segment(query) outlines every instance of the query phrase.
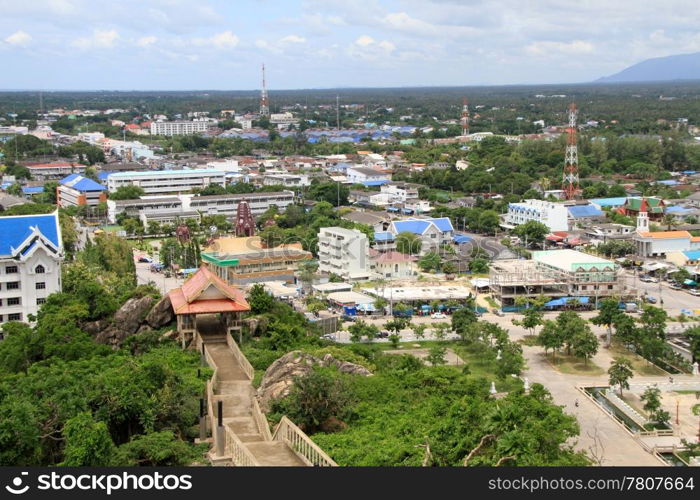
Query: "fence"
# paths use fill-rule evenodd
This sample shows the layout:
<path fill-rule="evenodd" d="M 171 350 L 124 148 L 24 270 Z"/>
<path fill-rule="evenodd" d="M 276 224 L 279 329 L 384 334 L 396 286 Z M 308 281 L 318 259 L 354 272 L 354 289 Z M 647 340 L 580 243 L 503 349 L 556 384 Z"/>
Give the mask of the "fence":
<path fill-rule="evenodd" d="M 278 425 L 273 436 L 273 440 L 285 442 L 310 465 L 325 467 L 334 467 L 338 465 L 300 429 L 284 415 Z"/>

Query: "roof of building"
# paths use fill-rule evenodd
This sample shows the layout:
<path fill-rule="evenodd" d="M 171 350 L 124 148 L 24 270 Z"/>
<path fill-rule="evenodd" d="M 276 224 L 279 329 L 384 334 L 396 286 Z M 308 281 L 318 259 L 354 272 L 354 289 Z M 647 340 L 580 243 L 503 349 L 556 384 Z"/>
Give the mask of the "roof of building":
<path fill-rule="evenodd" d="M 169 295 L 175 314 L 200 314 L 220 312 L 237 312 L 249 311 L 250 307 L 245 298 L 244 294 L 241 290 L 226 283 L 203 265 L 199 270 L 195 273 L 179 288 L 170 291 Z M 221 297 L 200 299 L 198 298 L 212 286 L 220 293 Z"/>
<path fill-rule="evenodd" d="M 691 234 L 687 231 L 660 231 L 656 232 L 640 232 L 639 235 L 646 238 L 661 239 L 677 239 L 684 238 L 691 239 Z"/>
<path fill-rule="evenodd" d="M 627 199 L 626 197 L 613 197 L 609 198 L 599 198 L 587 200 L 591 203 L 593 203 L 602 207 L 609 207 L 620 206 L 624 205 L 624 204 Z"/>
<path fill-rule="evenodd" d="M 405 232 L 409 232 L 420 235 L 424 234 L 427 229 L 433 224 L 439 231 L 444 232 L 453 231 L 454 229 L 449 218 L 445 217 L 441 218 L 410 219 L 399 221 L 394 221 L 393 224 L 397 233 Z"/>
<path fill-rule="evenodd" d="M 537 251 L 532 254 L 533 261 L 542 262 L 546 264 L 569 272 L 574 271 L 574 266 L 587 266 L 591 265 L 600 266 L 609 266 L 614 269 L 618 266 L 612 261 L 574 250 L 568 249 L 559 250 Z"/>
<path fill-rule="evenodd" d="M 7 193 L 0 192 L 0 211 L 5 210 L 13 206 L 25 204 L 29 202 L 29 201 L 23 198 L 7 194 Z"/>
<path fill-rule="evenodd" d="M 215 169 L 173 169 L 171 170 L 158 170 L 136 171 L 120 172 L 114 173 L 109 176 L 110 179 L 129 178 L 134 177 L 180 175 L 184 174 L 205 175 L 218 175 L 223 176 L 225 172 L 223 170 Z"/>
<path fill-rule="evenodd" d="M 250 237 L 227 237 L 216 239 L 202 254 L 203 259 L 220 265 L 241 265 L 254 262 L 265 261 L 292 260 L 307 260 L 312 258 L 312 254 L 304 249 L 300 243 L 283 244 L 272 248 L 265 248 L 259 235 Z"/>
<path fill-rule="evenodd" d="M 40 169 L 44 168 L 47 169 L 51 168 L 68 167 L 79 167 L 86 168 L 86 166 L 82 164 L 66 162 L 54 162 L 52 163 L 44 163 L 29 165 L 25 166 L 29 169 Z"/>
<path fill-rule="evenodd" d="M 3 236 L 0 239 L 0 255 L 12 255 L 30 236 L 35 229 L 57 248 L 61 247 L 59 222 L 57 212 L 41 215 L 33 215 L 11 216 L 0 217 L 0 232 Z"/>
<path fill-rule="evenodd" d="M 44 191 L 44 187 L 42 186 L 25 186 L 23 187 L 22 188 L 22 192 L 25 194 L 36 194 L 43 193 Z"/>
<path fill-rule="evenodd" d="M 647 211 L 653 213 L 663 213 L 664 209 L 664 202 L 660 198 L 650 197 L 644 198 L 632 197 L 628 198 L 625 204 L 625 209 L 636 211 L 640 211 L 644 202 L 645 202 L 647 207 Z"/>
<path fill-rule="evenodd" d="M 604 213 L 594 205 L 574 205 L 568 207 L 569 215 L 574 218 L 599 217 L 604 215 Z"/>
<path fill-rule="evenodd" d="M 106 187 L 93 180 L 74 173 L 67 176 L 59 181 L 60 185 L 75 189 L 79 191 L 87 192 L 94 191 L 103 191 L 107 189 Z"/>
<path fill-rule="evenodd" d="M 353 166 L 348 169 L 367 176 L 382 176 L 386 177 L 389 175 L 386 173 L 381 171 L 366 167 Z"/>
<path fill-rule="evenodd" d="M 390 232 L 375 232 L 374 235 L 374 241 L 392 241 L 395 239 L 394 235 Z"/>
<path fill-rule="evenodd" d="M 343 219 L 359 223 L 370 225 L 378 224 L 390 220 L 385 214 L 380 214 L 369 212 L 354 211 L 349 213 L 342 216 Z"/>
<path fill-rule="evenodd" d="M 396 251 L 388 251 L 390 252 L 381 253 L 372 259 L 377 263 L 384 264 L 394 264 L 406 262 L 412 262 L 416 260 L 416 258 L 412 256 Z"/>
<path fill-rule="evenodd" d="M 700 260 L 700 250 L 688 250 L 682 252 L 688 260 L 697 261 L 695 260 Z"/>
<path fill-rule="evenodd" d="M 678 206 L 671 206 L 666 208 L 666 212 L 668 213 L 677 214 L 683 214 L 689 212 L 693 212 L 696 210 Z"/>

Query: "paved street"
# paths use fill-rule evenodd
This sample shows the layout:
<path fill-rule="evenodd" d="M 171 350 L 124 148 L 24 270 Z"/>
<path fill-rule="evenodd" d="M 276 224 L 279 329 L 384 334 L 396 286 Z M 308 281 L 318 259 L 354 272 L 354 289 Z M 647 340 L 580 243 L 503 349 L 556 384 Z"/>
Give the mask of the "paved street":
<path fill-rule="evenodd" d="M 136 268 L 137 284 L 146 284 L 151 283 L 159 289 L 163 295 L 172 289 L 180 287 L 184 281 L 184 279 L 177 278 L 173 275 L 171 278 L 166 277 L 164 273 L 157 273 L 150 271 L 150 263 L 135 263 Z"/>
<path fill-rule="evenodd" d="M 640 281 L 639 278 L 630 273 L 626 273 L 626 283 L 629 290 L 636 291 L 639 296 L 646 294 L 654 297 L 658 300 L 663 299 L 663 308 L 670 314 L 675 316 L 680 314 L 681 309 L 700 309 L 700 297 L 691 296 L 686 290 L 675 290 L 670 288 L 668 282 L 650 283 Z M 655 305 L 660 306 L 659 301 Z"/>

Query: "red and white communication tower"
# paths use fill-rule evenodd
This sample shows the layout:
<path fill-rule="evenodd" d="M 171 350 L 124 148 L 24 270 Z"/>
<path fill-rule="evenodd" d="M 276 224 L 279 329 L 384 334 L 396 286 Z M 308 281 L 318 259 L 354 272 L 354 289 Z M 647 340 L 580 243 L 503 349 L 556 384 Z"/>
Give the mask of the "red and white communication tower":
<path fill-rule="evenodd" d="M 266 86 L 265 75 L 265 67 L 262 63 L 262 84 L 260 104 L 260 110 L 259 114 L 262 116 L 269 116 L 269 111 L 268 98 Z"/>
<path fill-rule="evenodd" d="M 577 110 L 576 106 L 573 102 L 569 108 L 568 116 L 569 120 L 568 127 L 568 137 L 565 155 L 565 163 L 562 184 L 562 189 L 567 200 L 575 199 L 578 194 L 579 190 L 578 152 L 577 151 Z"/>
<path fill-rule="evenodd" d="M 461 117 L 462 135 L 465 136 L 469 135 L 469 115 L 468 102 L 465 97 L 463 100 L 463 105 Z"/>

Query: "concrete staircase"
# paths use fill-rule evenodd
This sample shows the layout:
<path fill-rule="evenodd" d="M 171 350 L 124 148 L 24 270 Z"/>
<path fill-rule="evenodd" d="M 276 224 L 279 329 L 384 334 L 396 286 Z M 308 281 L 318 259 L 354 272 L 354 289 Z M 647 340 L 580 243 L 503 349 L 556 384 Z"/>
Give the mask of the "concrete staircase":
<path fill-rule="evenodd" d="M 227 342 L 225 334 L 213 333 L 205 331 L 200 331 L 201 336 L 208 354 L 216 365 L 218 382 L 213 397 L 213 408 L 217 408 L 218 401 L 222 401 L 223 409 L 223 425 L 235 434 L 255 458 L 260 465 L 267 466 L 307 466 L 306 462 L 283 441 L 270 441 L 261 433 L 254 416 L 253 407 L 254 389 L 250 380 L 240 366 Z"/>

